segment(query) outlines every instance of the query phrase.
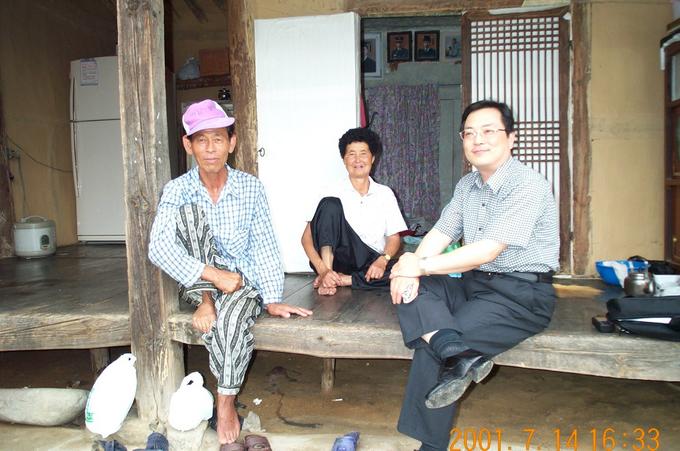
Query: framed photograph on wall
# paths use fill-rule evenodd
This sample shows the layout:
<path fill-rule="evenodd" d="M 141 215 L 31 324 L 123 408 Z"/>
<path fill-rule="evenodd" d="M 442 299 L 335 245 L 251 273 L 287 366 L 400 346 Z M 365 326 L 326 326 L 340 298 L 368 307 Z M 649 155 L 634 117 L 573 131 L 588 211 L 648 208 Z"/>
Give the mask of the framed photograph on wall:
<path fill-rule="evenodd" d="M 361 60 L 361 71 L 364 76 L 377 78 L 382 76 L 382 53 L 381 32 L 365 32 L 362 37 Z"/>
<path fill-rule="evenodd" d="M 411 61 L 412 57 L 412 52 L 411 41 L 412 33 L 409 31 L 402 32 L 387 32 L 387 62 L 404 62 Z"/>
<path fill-rule="evenodd" d="M 414 44 L 415 48 L 415 61 L 439 61 L 439 31 L 415 31 L 415 40 Z"/>
<path fill-rule="evenodd" d="M 461 52 L 461 37 L 460 32 L 449 31 L 445 32 L 442 32 L 442 41 L 441 54 L 443 54 L 443 60 L 452 61 L 460 61 L 462 57 Z"/>

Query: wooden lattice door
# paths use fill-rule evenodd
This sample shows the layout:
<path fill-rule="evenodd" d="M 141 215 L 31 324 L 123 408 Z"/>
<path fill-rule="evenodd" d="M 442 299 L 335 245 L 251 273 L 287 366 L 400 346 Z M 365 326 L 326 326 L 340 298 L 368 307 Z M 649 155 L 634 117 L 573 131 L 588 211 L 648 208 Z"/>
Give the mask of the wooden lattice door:
<path fill-rule="evenodd" d="M 489 99 L 506 102 L 514 111 L 516 123 L 517 137 L 513 154 L 521 161 L 543 174 L 551 184 L 560 208 L 560 235 L 561 241 L 560 260 L 563 271 L 570 272 L 571 234 L 571 197 L 568 149 L 568 129 L 567 112 L 568 106 L 569 54 L 568 23 L 564 16 L 567 11 L 566 7 L 554 10 L 520 14 L 500 15 L 476 12 L 464 14 L 462 24 L 463 50 L 463 107 L 478 100 Z"/>

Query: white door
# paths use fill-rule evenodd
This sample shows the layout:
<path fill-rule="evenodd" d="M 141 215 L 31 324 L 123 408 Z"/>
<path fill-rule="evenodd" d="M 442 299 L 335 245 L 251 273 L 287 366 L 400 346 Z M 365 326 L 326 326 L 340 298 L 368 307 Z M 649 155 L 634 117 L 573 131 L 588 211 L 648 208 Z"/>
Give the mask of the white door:
<path fill-rule="evenodd" d="M 338 150 L 338 140 L 343 133 L 359 124 L 360 69 L 359 64 L 359 17 L 354 12 L 333 15 L 259 20 L 255 20 L 255 48 L 258 122 L 259 176 L 266 189 L 273 222 L 286 272 L 311 271 L 300 242 L 309 212 L 317 198 L 321 185 L 347 175 Z"/>

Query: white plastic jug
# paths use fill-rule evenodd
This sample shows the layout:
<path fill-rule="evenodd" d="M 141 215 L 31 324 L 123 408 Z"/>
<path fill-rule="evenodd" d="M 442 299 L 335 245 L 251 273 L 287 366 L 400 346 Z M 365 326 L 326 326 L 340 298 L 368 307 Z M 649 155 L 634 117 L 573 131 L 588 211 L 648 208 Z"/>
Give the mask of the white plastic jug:
<path fill-rule="evenodd" d="M 134 365 L 136 358 L 131 353 L 126 353 L 106 367 L 95 382 L 89 395 L 85 411 L 85 420 L 87 429 L 94 433 L 99 433 L 105 438 L 119 430 L 129 411 L 135 398 L 137 383 L 137 377 Z"/>
<path fill-rule="evenodd" d="M 169 414 L 168 419 L 170 425 L 175 429 L 181 431 L 187 431 L 195 428 L 203 421 L 211 418 L 213 411 L 213 395 L 203 386 L 204 380 L 200 373 L 194 372 L 184 378 L 178 390 L 171 397 Z"/>

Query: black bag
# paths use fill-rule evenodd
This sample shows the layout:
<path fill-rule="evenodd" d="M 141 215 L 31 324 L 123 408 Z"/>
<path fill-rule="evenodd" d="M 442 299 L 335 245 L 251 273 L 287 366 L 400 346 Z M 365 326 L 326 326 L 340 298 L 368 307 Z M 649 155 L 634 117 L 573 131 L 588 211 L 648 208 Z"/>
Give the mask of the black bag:
<path fill-rule="evenodd" d="M 633 334 L 654 338 L 675 341 L 680 341 L 680 296 L 668 296 L 666 297 L 625 297 L 607 301 L 607 319 L 613 322 L 626 332 Z M 638 321 L 651 318 L 660 318 L 663 322 Z"/>
<path fill-rule="evenodd" d="M 648 260 L 638 255 L 628 257 L 629 262 L 630 261 L 646 262 L 648 265 L 648 269 L 651 274 L 660 275 L 671 275 L 679 273 L 667 262 L 659 260 Z"/>

